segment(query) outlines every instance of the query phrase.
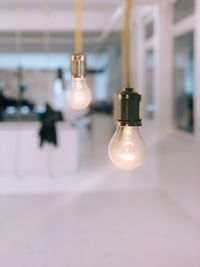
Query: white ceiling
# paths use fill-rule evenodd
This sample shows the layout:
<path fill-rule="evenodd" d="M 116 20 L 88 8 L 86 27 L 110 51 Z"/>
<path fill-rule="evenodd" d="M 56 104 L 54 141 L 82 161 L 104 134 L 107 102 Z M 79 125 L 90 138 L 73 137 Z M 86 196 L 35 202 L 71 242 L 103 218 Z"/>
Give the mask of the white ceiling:
<path fill-rule="evenodd" d="M 21 49 L 24 51 L 42 51 L 50 45 L 49 49 L 52 51 L 64 51 L 72 49 L 74 40 L 72 32 L 73 33 L 75 26 L 74 0 L 0 0 L 0 16 L 1 20 L 0 27 L 0 52 L 4 52 L 15 51 L 17 48 L 18 39 L 16 39 L 16 32 L 21 32 L 20 44 L 22 43 Z M 82 26 L 85 33 L 84 40 L 86 47 L 91 49 L 90 45 L 102 46 L 101 42 L 107 45 L 113 45 L 113 43 L 120 43 L 119 36 L 119 32 L 121 28 L 121 21 L 120 21 L 123 11 L 122 5 L 125 0 L 83 0 L 84 8 Z M 133 0 L 135 5 L 146 5 L 158 3 L 165 0 Z M 45 35 L 52 32 L 51 36 Z M 48 16 L 44 13 L 48 12 Z"/>
<path fill-rule="evenodd" d="M 0 3 L 0 7 L 6 9 L 18 9 L 16 8 L 25 9 L 42 9 L 49 8 L 50 10 L 55 9 L 73 9 L 74 7 L 74 1 L 72 0 L 65 0 L 67 1 L 61 0 L 17 0 L 19 1 L 13 0 L 1 0 Z M 113 8 L 120 4 L 121 0 L 108 0 L 110 1 L 102 0 L 83 0 L 83 4 L 85 8 L 94 9 L 98 9 L 98 8 L 102 9 L 106 7 L 107 8 Z"/>
<path fill-rule="evenodd" d="M 0 31 L 41 31 L 43 32 L 47 30 L 56 31 L 73 31 L 75 26 L 75 0 L 0 0 L 0 16 L 1 20 L 0 27 Z M 123 10 L 123 4 L 126 0 L 83 0 L 84 9 L 83 14 L 82 23 L 84 31 L 107 31 L 107 28 L 110 28 L 110 23 L 112 24 L 114 16 L 114 28 L 116 30 L 121 28 L 121 24 L 119 18 L 121 17 Z M 133 0 L 134 6 L 140 5 L 154 4 L 164 0 Z"/>
<path fill-rule="evenodd" d="M 15 32 L 0 32 L 0 53 L 19 52 L 19 51 L 27 53 L 32 52 L 55 52 L 64 53 L 73 51 L 74 47 L 74 33 L 64 32 L 51 32 L 47 33 L 37 32 L 22 32 L 19 37 Z M 104 41 L 100 46 L 100 42 L 101 32 L 85 32 L 83 38 L 84 36 L 84 50 L 85 52 L 89 51 L 94 52 L 105 51 L 111 46 L 117 49 L 121 42 L 120 37 L 120 32 L 114 32 L 110 33 L 108 37 Z"/>
<path fill-rule="evenodd" d="M 73 9 L 74 7 L 74 0 L 1 0 L 0 3 L 0 8 L 3 9 L 19 9 L 17 8 L 24 9 L 43 9 L 47 8 L 52 9 Z M 123 0 L 83 0 L 83 4 L 85 8 L 92 9 L 104 10 L 116 8 L 119 5 L 123 3 Z M 135 5 L 152 4 L 157 3 L 161 1 L 166 1 L 164 0 L 133 0 Z"/>

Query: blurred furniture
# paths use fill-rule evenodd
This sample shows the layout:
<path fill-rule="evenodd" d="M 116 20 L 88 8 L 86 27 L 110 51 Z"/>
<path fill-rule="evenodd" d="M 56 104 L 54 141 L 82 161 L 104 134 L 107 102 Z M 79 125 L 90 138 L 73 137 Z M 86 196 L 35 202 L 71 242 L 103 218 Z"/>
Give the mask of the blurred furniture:
<path fill-rule="evenodd" d="M 79 139 L 79 130 L 64 123 L 57 123 L 58 143 L 57 147 L 45 143 L 44 148 L 40 148 L 38 133 L 40 126 L 39 122 L 21 123 L 0 123 L 0 139 L 1 145 L 0 162 L 0 174 L 5 173 L 21 173 L 25 174 L 27 173 L 36 174 L 63 173 L 71 171 L 75 171 L 78 167 L 79 149 L 78 145 Z"/>

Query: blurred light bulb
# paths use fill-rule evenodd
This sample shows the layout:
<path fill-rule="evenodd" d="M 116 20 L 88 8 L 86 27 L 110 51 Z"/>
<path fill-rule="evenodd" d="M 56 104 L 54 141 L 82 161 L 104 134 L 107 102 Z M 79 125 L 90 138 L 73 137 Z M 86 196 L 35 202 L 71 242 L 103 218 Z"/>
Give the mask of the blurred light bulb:
<path fill-rule="evenodd" d="M 72 78 L 69 88 L 68 87 L 67 97 L 69 104 L 73 109 L 82 110 L 80 109 L 85 109 L 90 103 L 92 98 L 90 89 L 88 87 L 86 83 L 85 78 Z"/>
<path fill-rule="evenodd" d="M 137 167 L 142 164 L 145 158 L 146 154 L 146 146 L 144 141 L 139 131 L 138 127 L 132 126 L 121 126 L 119 125 L 113 137 L 110 142 L 108 150 L 109 156 L 114 165 L 120 168 L 129 170 Z"/>

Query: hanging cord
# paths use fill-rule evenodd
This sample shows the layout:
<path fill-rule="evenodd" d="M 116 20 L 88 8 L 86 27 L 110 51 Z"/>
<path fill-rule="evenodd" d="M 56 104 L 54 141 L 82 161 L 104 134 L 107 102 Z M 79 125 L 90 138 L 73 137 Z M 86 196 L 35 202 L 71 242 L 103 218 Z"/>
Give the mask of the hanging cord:
<path fill-rule="evenodd" d="M 81 53 L 83 52 L 82 35 L 81 27 L 82 13 L 82 0 L 75 0 L 76 10 L 76 22 L 75 39 L 75 53 Z"/>
<path fill-rule="evenodd" d="M 17 114 L 19 111 L 20 105 L 21 103 L 22 93 L 20 89 L 21 84 L 22 86 L 23 80 L 23 75 L 21 66 L 22 64 L 21 60 L 22 52 L 22 33 L 20 29 L 17 29 L 15 33 L 15 42 L 16 52 L 18 56 L 19 59 L 18 64 L 17 74 L 18 86 L 18 97 L 17 110 Z M 16 4 L 16 9 L 18 20 L 19 21 L 20 21 L 21 9 L 21 5 L 19 1 L 17 1 Z M 17 121 L 18 119 L 18 114 L 17 115 Z"/>
<path fill-rule="evenodd" d="M 124 15 L 124 22 L 122 36 L 123 57 L 124 63 L 124 76 L 125 86 L 126 88 L 130 88 L 132 87 L 131 70 L 131 63 L 130 42 L 131 44 L 130 37 L 131 18 L 132 10 L 132 1 L 134 0 L 125 0 Z"/>
<path fill-rule="evenodd" d="M 20 100 L 21 96 L 20 87 L 23 81 L 21 65 L 22 65 L 21 59 L 22 53 L 22 34 L 21 29 L 17 29 L 15 33 L 15 42 L 16 54 L 18 55 L 19 59 L 19 64 L 17 68 L 17 86 L 18 96 L 16 108 L 16 140 L 15 151 L 14 168 L 15 174 L 18 180 L 20 178 L 19 169 L 19 158 L 21 146 L 21 129 L 19 112 L 20 106 Z M 21 5 L 18 0 L 16 3 L 16 10 L 18 21 L 20 21 Z"/>
<path fill-rule="evenodd" d="M 48 25 L 44 31 L 43 37 L 44 39 L 43 38 L 43 43 L 45 59 L 45 60 L 48 64 L 50 60 L 49 61 L 50 56 L 49 58 L 50 52 L 50 32 L 49 27 Z M 46 18 L 47 21 L 49 21 L 50 15 L 50 11 L 51 7 L 50 4 L 50 0 L 46 0 L 44 4 L 44 11 Z"/>
<path fill-rule="evenodd" d="M 21 56 L 22 50 L 22 33 L 20 29 L 18 29 L 17 31 L 16 29 L 15 36 L 15 43 L 16 53 L 20 56 Z M 20 21 L 21 5 L 18 0 L 17 2 L 16 0 L 16 10 L 18 21 Z M 20 59 L 20 65 L 21 63 L 21 57 Z"/>

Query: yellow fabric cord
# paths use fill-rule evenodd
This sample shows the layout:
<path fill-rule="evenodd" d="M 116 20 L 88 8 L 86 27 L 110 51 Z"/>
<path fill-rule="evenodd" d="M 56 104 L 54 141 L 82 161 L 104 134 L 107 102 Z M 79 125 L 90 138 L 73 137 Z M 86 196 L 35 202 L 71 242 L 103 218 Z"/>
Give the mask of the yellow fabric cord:
<path fill-rule="evenodd" d="M 81 25 L 82 17 L 82 0 L 75 0 L 76 8 L 76 22 L 75 39 L 75 53 L 81 53 L 83 52 L 82 37 Z"/>
<path fill-rule="evenodd" d="M 130 40 L 130 36 L 131 34 L 130 29 L 131 23 L 132 5 L 132 1 L 134 0 L 125 0 L 124 17 L 124 23 L 122 35 L 123 56 L 124 64 L 124 76 L 125 84 L 126 88 L 130 88 L 132 87 L 131 72 L 131 58 L 130 47 L 131 49 Z"/>

